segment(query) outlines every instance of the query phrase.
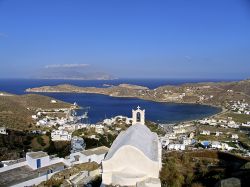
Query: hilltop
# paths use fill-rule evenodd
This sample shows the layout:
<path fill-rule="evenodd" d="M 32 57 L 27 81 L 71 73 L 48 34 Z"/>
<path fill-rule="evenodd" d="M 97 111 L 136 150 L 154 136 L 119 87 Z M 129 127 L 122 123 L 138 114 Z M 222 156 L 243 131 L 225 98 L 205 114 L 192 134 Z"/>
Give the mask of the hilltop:
<path fill-rule="evenodd" d="M 148 88 L 136 85 L 123 84 L 116 86 L 112 86 L 104 88 L 90 87 L 80 87 L 72 85 L 66 84 L 54 86 L 46 86 L 35 88 L 30 88 L 25 91 L 30 92 L 56 92 L 79 93 L 87 93 L 102 94 L 111 96 L 116 97 L 133 97 L 148 100 L 160 102 L 190 103 L 206 104 L 210 105 L 219 106 L 225 106 L 229 101 L 243 100 L 250 101 L 250 80 L 242 80 L 244 81 L 230 82 L 223 82 L 193 83 L 189 83 L 177 86 L 169 85 L 162 86 L 155 89 L 148 89 Z"/>

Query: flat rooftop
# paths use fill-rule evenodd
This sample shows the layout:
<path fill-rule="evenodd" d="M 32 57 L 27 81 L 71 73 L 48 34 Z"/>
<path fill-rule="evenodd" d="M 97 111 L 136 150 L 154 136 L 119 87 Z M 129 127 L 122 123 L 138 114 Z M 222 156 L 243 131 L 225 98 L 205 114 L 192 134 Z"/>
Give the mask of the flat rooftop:
<path fill-rule="evenodd" d="M 34 170 L 27 165 L 3 172 L 0 173 L 0 186 L 10 186 L 21 183 L 25 181 L 33 179 L 39 177 L 39 174 L 42 174 L 47 173 L 48 170 L 53 170 L 53 171 L 57 170 L 57 169 L 65 166 L 64 163 L 60 162 L 60 163 L 55 164 L 45 167 Z"/>
<path fill-rule="evenodd" d="M 31 152 L 27 153 L 27 155 L 34 159 L 39 158 L 45 157 L 49 155 L 47 153 L 42 151 L 37 151 L 39 152 Z"/>
<path fill-rule="evenodd" d="M 83 154 L 87 156 L 95 154 L 95 155 L 99 155 L 107 153 L 109 150 L 110 149 L 104 146 L 102 146 L 100 147 L 95 148 L 82 151 L 80 152 Z"/>

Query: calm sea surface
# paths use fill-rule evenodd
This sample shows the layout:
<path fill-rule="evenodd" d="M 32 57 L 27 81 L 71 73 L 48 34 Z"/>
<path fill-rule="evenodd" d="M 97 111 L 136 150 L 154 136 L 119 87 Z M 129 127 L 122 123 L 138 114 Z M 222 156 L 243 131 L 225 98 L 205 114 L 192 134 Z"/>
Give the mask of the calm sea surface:
<path fill-rule="evenodd" d="M 193 104 L 183 104 L 163 103 L 159 103 L 132 98 L 118 98 L 95 94 L 55 93 L 41 93 L 44 95 L 50 96 L 60 100 L 72 103 L 77 102 L 77 104 L 83 107 L 88 107 L 89 115 L 89 123 L 95 123 L 104 119 L 118 115 L 124 115 L 130 117 L 132 108 L 136 108 L 138 105 L 142 108 L 146 109 L 146 119 L 157 122 L 164 123 L 171 123 L 189 120 L 198 119 L 215 114 L 220 111 L 218 108 Z M 44 86 L 46 85 L 71 84 L 78 86 L 88 86 L 103 87 L 103 84 L 108 84 L 117 85 L 123 83 L 135 84 L 149 87 L 150 89 L 169 84 L 173 85 L 177 85 L 189 82 L 220 81 L 218 80 L 186 80 L 154 79 L 138 79 L 134 80 L 128 79 L 124 79 L 105 81 L 89 81 L 67 80 L 44 80 L 22 79 L 0 79 L 0 91 L 4 91 L 16 94 L 25 94 L 25 89 L 35 87 Z M 83 112 L 82 110 L 77 113 Z"/>

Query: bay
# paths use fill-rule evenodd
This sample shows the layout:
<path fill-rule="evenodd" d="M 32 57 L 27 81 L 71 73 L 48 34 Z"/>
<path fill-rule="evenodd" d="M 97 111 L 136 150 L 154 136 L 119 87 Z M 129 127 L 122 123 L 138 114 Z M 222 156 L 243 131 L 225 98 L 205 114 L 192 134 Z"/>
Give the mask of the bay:
<path fill-rule="evenodd" d="M 79 106 L 83 107 L 82 111 L 78 111 L 78 113 L 83 113 L 88 107 L 89 117 L 88 122 L 95 123 L 104 119 L 120 115 L 131 117 L 131 110 L 134 109 L 138 106 L 146 110 L 146 119 L 156 122 L 163 123 L 173 123 L 190 120 L 200 119 L 217 113 L 221 110 L 218 108 L 209 106 L 194 104 L 159 103 L 150 101 L 147 101 L 135 98 L 119 98 L 96 94 L 87 94 L 65 93 L 41 93 L 41 94 L 53 97 L 60 100 L 72 103 L 76 102 Z M 89 86 L 102 87 L 106 84 L 113 85 L 124 83 L 134 84 L 148 87 L 151 89 L 164 85 L 170 84 L 171 85 L 177 85 L 189 82 L 201 82 L 212 81 L 210 80 L 190 80 L 158 79 L 123 79 L 103 81 L 93 81 L 71 80 L 48 80 L 26 79 L 0 79 L 0 91 L 4 91 L 16 94 L 25 94 L 25 89 L 30 88 L 48 85 L 52 86 L 60 84 L 72 84 L 78 86 Z M 215 82 L 220 80 L 211 80 Z"/>

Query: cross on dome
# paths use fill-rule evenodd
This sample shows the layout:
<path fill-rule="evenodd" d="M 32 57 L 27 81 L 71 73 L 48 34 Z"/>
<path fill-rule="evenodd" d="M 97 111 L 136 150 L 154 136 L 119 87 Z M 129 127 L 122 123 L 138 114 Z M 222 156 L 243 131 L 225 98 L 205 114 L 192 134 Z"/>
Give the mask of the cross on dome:
<path fill-rule="evenodd" d="M 140 106 L 138 106 L 137 109 L 140 110 Z"/>

